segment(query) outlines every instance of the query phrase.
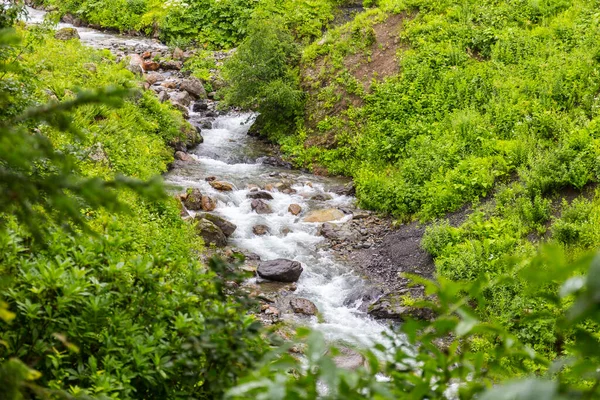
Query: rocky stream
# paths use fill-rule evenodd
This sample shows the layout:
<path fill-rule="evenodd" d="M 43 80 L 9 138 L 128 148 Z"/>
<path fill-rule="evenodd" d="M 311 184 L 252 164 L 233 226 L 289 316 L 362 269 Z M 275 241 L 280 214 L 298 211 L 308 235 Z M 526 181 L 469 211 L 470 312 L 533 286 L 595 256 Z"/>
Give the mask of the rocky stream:
<path fill-rule="evenodd" d="M 405 289 L 406 282 L 398 277 L 398 272 L 411 272 L 430 277 L 433 272 L 433 260 L 419 247 L 423 229 L 414 223 L 394 230 L 390 220 L 356 207 L 352 182 L 343 178 L 318 176 L 293 168 L 278 156 L 276 148 L 247 134 L 256 115 L 232 110 L 218 111 L 214 93 L 206 93 L 202 82 L 181 71 L 183 63 L 190 54 L 177 49 L 172 51 L 156 40 L 104 32 L 63 22 L 59 24 L 57 34 L 78 38 L 88 46 L 110 49 L 118 59 L 128 58 L 129 69 L 145 78 L 145 90 L 153 90 L 161 101 L 169 101 L 183 113 L 200 135 L 188 143 L 175 145 L 175 162 L 163 178 L 182 203 L 182 218 L 195 219 L 197 232 L 203 237 L 210 254 L 230 255 L 238 251 L 246 256 L 244 269 L 256 275 L 244 283 L 249 293 L 261 301 L 260 318 L 265 324 L 284 323 L 307 325 L 322 332 L 328 341 L 347 347 L 349 353 L 337 361 L 349 367 L 361 362 L 349 348 L 367 346 L 382 341 L 390 320 L 399 322 L 405 314 L 427 318 L 401 301 L 402 295 L 419 295 L 420 289 Z M 29 9 L 29 23 L 40 23 L 44 17 L 44 11 Z M 216 53 L 217 63 L 226 57 L 228 53 Z M 217 88 L 221 82 L 215 81 L 210 85 Z"/>

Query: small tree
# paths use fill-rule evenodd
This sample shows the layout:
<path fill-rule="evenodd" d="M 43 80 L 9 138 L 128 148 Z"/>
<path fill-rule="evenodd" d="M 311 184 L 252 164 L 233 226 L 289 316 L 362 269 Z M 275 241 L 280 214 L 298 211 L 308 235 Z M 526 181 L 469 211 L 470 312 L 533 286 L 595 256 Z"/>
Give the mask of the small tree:
<path fill-rule="evenodd" d="M 228 104 L 240 106 L 249 109 L 254 109 L 260 113 L 260 124 L 265 130 L 268 135 L 278 134 L 282 133 L 293 124 L 301 112 L 303 101 L 303 94 L 299 87 L 298 71 L 296 66 L 299 55 L 299 51 L 283 21 L 279 18 L 268 19 L 254 17 L 249 26 L 249 34 L 239 47 L 234 55 L 225 65 L 224 73 L 229 85 L 225 93 L 225 98 Z"/>

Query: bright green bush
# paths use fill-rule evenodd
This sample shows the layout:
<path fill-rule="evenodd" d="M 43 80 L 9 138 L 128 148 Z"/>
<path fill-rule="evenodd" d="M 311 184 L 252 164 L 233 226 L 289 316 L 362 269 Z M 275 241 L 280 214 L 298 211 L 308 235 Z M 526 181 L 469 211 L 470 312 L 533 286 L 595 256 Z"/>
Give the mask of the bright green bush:
<path fill-rule="evenodd" d="M 298 56 L 298 50 L 282 19 L 272 18 L 267 21 L 255 18 L 249 26 L 249 35 L 238 48 L 235 53 L 225 64 L 223 74 L 229 84 L 225 92 L 225 99 L 228 104 L 237 105 L 255 110 L 260 113 L 261 124 L 270 135 L 279 134 L 293 127 L 297 117 L 301 111 L 303 95 L 298 86 L 297 70 L 292 67 Z"/>

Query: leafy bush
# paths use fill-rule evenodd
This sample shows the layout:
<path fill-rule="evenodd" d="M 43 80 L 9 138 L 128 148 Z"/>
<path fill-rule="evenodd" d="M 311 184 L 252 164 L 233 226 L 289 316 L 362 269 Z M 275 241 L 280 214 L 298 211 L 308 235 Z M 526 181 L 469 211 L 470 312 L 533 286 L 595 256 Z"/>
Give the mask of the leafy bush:
<path fill-rule="evenodd" d="M 303 95 L 298 86 L 297 71 L 291 67 L 298 56 L 298 50 L 292 38 L 281 19 L 273 18 L 267 21 L 256 18 L 249 24 L 249 34 L 225 65 L 223 73 L 230 86 L 225 91 L 225 99 L 227 103 L 236 105 L 256 110 L 261 114 L 261 119 L 266 131 L 272 134 L 278 134 L 292 127 L 301 110 Z"/>

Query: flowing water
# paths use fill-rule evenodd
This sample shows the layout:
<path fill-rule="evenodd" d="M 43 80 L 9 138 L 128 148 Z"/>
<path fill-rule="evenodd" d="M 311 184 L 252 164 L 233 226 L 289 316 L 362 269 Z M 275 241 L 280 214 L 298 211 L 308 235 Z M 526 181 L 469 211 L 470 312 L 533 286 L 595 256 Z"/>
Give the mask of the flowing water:
<path fill-rule="evenodd" d="M 344 305 L 344 300 L 364 287 L 365 283 L 350 267 L 336 260 L 326 246 L 325 239 L 317 234 L 319 224 L 303 222 L 301 217 L 311 210 L 326 208 L 352 208 L 355 198 L 337 195 L 328 191 L 346 182 L 340 179 L 316 176 L 299 171 L 280 168 L 262 164 L 260 159 L 269 153 L 269 147 L 262 142 L 246 134 L 253 121 L 253 114 L 230 113 L 216 118 L 211 129 L 202 129 L 204 142 L 190 152 L 194 160 L 185 162 L 177 162 L 174 169 L 165 175 L 165 181 L 181 192 L 188 188 L 199 188 L 201 192 L 217 199 L 216 213 L 238 226 L 229 240 L 230 244 L 257 254 L 264 260 L 284 258 L 301 262 L 304 269 L 294 296 L 306 298 L 314 302 L 320 312 L 320 317 L 303 318 L 301 322 L 321 331 L 328 340 L 335 342 L 348 342 L 362 346 L 369 346 L 381 340 L 385 327 L 358 310 L 359 303 L 349 307 Z M 113 48 L 120 45 L 159 48 L 163 46 L 149 39 L 106 33 L 87 28 L 77 28 L 83 43 L 98 48 Z M 273 192 L 273 200 L 268 201 L 274 213 L 260 215 L 251 210 L 251 200 L 245 197 L 249 192 L 248 184 L 261 186 L 284 180 L 291 181 L 296 193 L 288 194 Z M 204 179 L 209 176 L 234 184 L 236 189 L 230 192 L 219 192 L 212 188 Z M 259 223 L 269 227 L 271 234 L 260 236 L 254 234 L 252 228 Z M 43 20 L 44 12 L 30 9 L 30 22 L 38 23 Z M 302 214 L 297 217 L 288 212 L 288 206 L 293 203 L 298 204 L 303 208 Z M 315 194 L 328 194 L 332 199 L 325 201 L 309 200 Z M 199 122 L 200 115 L 190 111 L 190 122 L 194 124 Z M 283 318 L 295 319 L 294 314 L 285 314 Z M 338 223 L 346 222 L 352 215 L 348 215 Z M 58 27 L 72 27 L 61 23 Z"/>

